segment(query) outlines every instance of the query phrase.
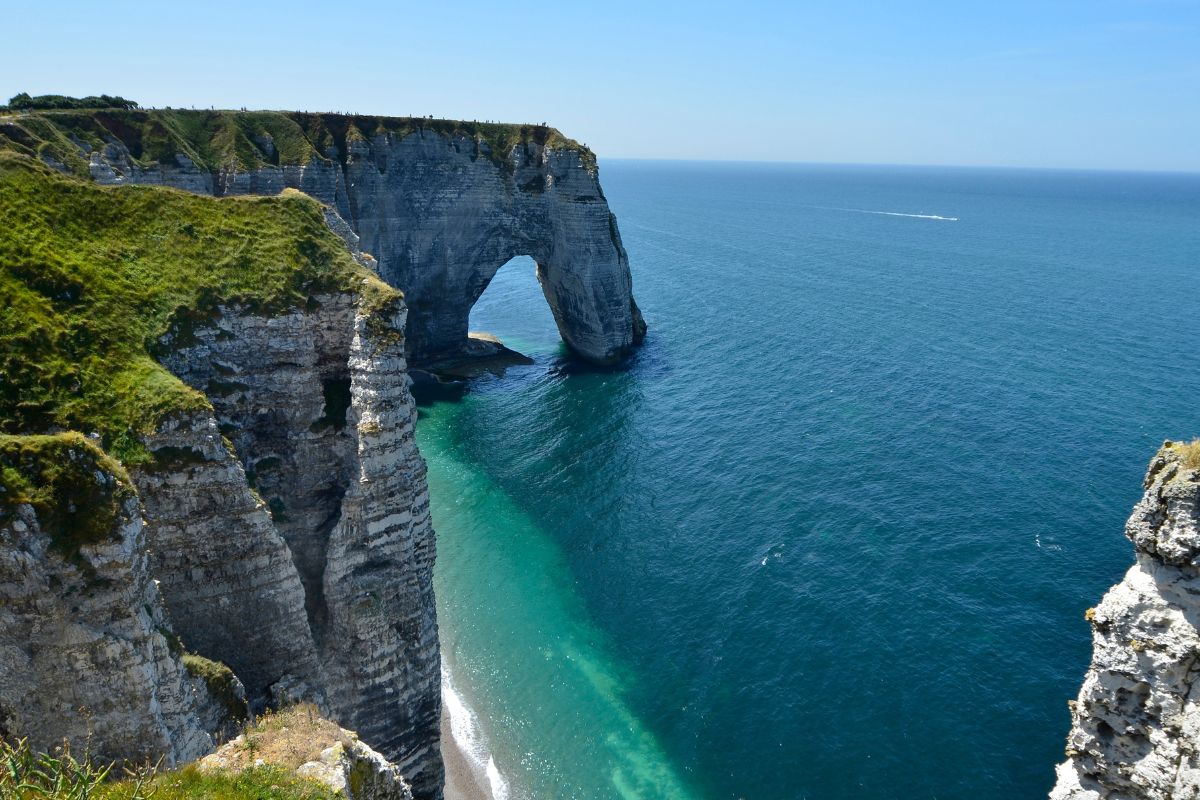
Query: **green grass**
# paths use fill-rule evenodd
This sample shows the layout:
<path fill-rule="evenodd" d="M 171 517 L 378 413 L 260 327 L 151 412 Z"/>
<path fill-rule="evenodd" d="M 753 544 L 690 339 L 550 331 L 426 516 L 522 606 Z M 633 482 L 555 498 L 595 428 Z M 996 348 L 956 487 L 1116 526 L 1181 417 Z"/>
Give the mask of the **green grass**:
<path fill-rule="evenodd" d="M 267 111 L 246 112 L 169 109 L 69 109 L 0 113 L 0 150 L 51 157 L 81 177 L 88 177 L 88 163 L 78 143 L 97 149 L 103 147 L 108 138 L 115 137 L 125 144 L 134 160 L 145 167 L 160 163 L 176 165 L 176 154 L 186 155 L 202 169 L 212 172 L 231 167 L 246 170 L 268 165 L 303 165 L 324 157 L 332 145 L 344 160 L 349 142 L 386 134 L 401 138 L 417 131 L 427 131 L 450 137 L 463 137 L 476 143 L 473 154 L 507 167 L 509 153 L 520 144 L 535 143 L 551 148 L 577 151 L 588 170 L 595 170 L 595 156 L 590 150 L 551 127 L 420 118 Z M 264 146 L 268 136 L 275 149 Z"/>
<path fill-rule="evenodd" d="M 0 741 L 0 798 L 7 800 L 152 800 L 334 800 L 338 795 L 318 782 L 299 778 L 285 769 L 268 765 L 246 769 L 240 772 L 202 771 L 192 765 L 175 770 L 160 771 L 152 767 L 119 770 L 113 765 L 95 766 L 85 756 L 77 760 L 68 749 L 51 754 L 34 751 L 24 739 L 11 742 Z"/>
<path fill-rule="evenodd" d="M 164 334 L 177 344 L 187 344 L 196 326 L 207 323 L 222 305 L 238 303 L 257 313 L 274 314 L 304 307 L 314 293 L 351 290 L 362 295 L 368 309 L 383 309 L 401 296 L 353 261 L 340 240 L 325 227 L 320 204 L 295 191 L 277 197 L 209 198 L 157 187 L 103 187 L 64 176 L 22 155 L 0 153 L 0 323 L 0 434 L 33 434 L 66 429 L 98 434 L 103 448 L 128 466 L 151 460 L 139 439 L 171 413 L 210 408 L 205 396 L 182 383 L 155 360 Z"/>
<path fill-rule="evenodd" d="M 157 775 L 137 794 L 132 780 L 121 781 L 106 787 L 99 793 L 97 800 L 194 800 L 332 800 L 339 797 L 329 787 L 312 780 L 302 779 L 283 769 L 267 765 L 234 773 L 205 771 L 189 766 Z"/>

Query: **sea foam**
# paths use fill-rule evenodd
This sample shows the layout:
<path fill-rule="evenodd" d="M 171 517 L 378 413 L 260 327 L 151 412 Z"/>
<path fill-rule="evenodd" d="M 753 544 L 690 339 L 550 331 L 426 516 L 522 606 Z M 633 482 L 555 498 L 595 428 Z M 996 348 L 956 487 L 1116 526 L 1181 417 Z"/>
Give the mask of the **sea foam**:
<path fill-rule="evenodd" d="M 509 800 L 510 790 L 507 782 L 501 774 L 488 748 L 477 716 L 454 686 L 448 670 L 443 665 L 442 674 L 442 690 L 443 702 L 449 716 L 451 733 L 460 750 L 467 760 L 474 778 L 480 782 L 486 781 L 493 800 Z"/>

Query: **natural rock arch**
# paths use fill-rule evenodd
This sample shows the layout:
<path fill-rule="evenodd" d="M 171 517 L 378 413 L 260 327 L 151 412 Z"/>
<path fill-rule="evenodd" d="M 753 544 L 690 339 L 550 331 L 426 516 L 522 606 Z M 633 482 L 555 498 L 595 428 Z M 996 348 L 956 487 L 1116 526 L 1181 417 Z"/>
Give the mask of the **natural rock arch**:
<path fill-rule="evenodd" d="M 277 112 L 133 111 L 98 113 L 89 119 L 48 115 L 38 119 L 62 135 L 46 138 L 44 128 L 0 123 L 0 148 L 8 138 L 42 148 L 42 159 L 63 170 L 87 173 L 99 183 L 155 183 L 214 195 L 275 194 L 288 187 L 304 191 L 335 209 L 379 263 L 380 276 L 405 292 L 410 311 L 408 338 L 410 359 L 419 362 L 452 354 L 464 346 L 470 307 L 496 270 L 515 255 L 530 255 L 538 264 L 538 274 L 564 342 L 583 359 L 602 364 L 615 363 L 642 339 L 645 327 L 633 298 L 628 261 L 616 223 L 602 191 L 593 153 L 551 128 L 435 120 Z M 167 136 L 151 155 L 144 140 Z M 61 144 L 76 142 L 78 153 Z M 180 132 L 201 131 L 198 138 Z"/>
<path fill-rule="evenodd" d="M 418 362 L 453 354 L 465 344 L 470 310 L 498 270 L 516 256 L 530 256 L 537 265 L 537 276 L 564 342 L 578 355 L 597 363 L 614 363 L 640 341 L 645 328 L 633 298 L 629 265 L 614 215 L 610 212 L 594 169 L 586 167 L 578 150 L 551 150 L 533 143 L 516 146 L 505 166 L 475 155 L 465 143 L 434 134 L 414 133 L 398 141 L 383 137 L 353 145 L 345 165 L 345 186 L 336 203 L 360 236 L 362 248 L 378 257 L 382 277 L 405 292 L 410 311 L 407 334 L 412 358 Z M 392 169 L 378 168 L 383 150 Z"/>

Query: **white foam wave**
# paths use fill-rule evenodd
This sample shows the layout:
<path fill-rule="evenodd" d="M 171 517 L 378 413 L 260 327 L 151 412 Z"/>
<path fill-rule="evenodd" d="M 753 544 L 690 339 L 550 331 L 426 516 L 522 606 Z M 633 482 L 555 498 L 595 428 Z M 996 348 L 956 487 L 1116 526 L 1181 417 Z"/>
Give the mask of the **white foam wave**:
<path fill-rule="evenodd" d="M 1040 534 L 1035 534 L 1035 544 L 1040 549 L 1045 549 L 1055 551 L 1060 551 L 1063 549 L 1061 545 L 1052 543 L 1043 545 L 1040 539 Z"/>
<path fill-rule="evenodd" d="M 898 212 L 836 207 L 815 207 L 825 210 L 830 210 L 857 213 L 880 215 L 903 217 L 941 221 L 959 221 L 959 217 L 953 217 L 930 214 L 919 214 Z"/>
<path fill-rule="evenodd" d="M 454 687 L 448 671 L 443 665 L 442 676 L 442 693 L 444 706 L 449 716 L 451 733 L 460 750 L 468 761 L 473 773 L 478 777 L 485 778 L 490 789 L 491 797 L 495 800 L 509 800 L 510 790 L 507 782 L 500 773 L 494 760 L 487 748 L 477 716 Z"/>

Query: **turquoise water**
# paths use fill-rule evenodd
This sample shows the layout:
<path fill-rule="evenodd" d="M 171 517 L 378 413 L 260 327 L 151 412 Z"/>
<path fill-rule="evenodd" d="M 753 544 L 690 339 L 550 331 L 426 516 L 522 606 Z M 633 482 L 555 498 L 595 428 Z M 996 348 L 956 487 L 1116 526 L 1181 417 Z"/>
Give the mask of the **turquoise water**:
<path fill-rule="evenodd" d="M 1122 531 L 1148 459 L 1162 439 L 1200 434 L 1200 177 L 983 170 L 604 162 L 601 175 L 633 264 L 636 295 L 652 328 L 645 346 L 622 373 L 576 372 L 569 368 L 527 259 L 505 266 L 475 309 L 472 326 L 496 333 L 537 362 L 476 383 L 462 400 L 423 406 L 417 437 L 428 460 L 439 551 L 436 584 L 447 660 L 457 690 L 471 708 L 511 796 L 541 798 L 1036 798 L 1048 791 L 1069 724 L 1066 700 L 1075 696 L 1091 650 L 1084 613 L 1132 562 Z"/>

